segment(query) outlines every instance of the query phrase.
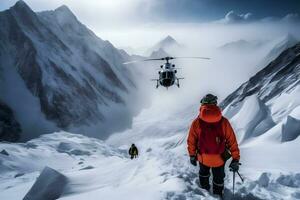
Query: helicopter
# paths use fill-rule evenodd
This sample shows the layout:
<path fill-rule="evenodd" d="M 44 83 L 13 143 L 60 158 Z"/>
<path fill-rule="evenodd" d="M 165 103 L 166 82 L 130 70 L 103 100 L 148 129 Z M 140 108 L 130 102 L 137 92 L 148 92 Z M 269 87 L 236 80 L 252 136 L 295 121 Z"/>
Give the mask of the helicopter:
<path fill-rule="evenodd" d="M 160 86 L 166 87 L 167 89 L 175 84 L 176 84 L 179 89 L 180 87 L 180 80 L 184 79 L 184 78 L 176 76 L 177 70 L 178 68 L 175 67 L 175 64 L 170 63 L 169 60 L 186 58 L 191 59 L 205 59 L 207 60 L 211 58 L 203 57 L 174 57 L 166 56 L 168 57 L 157 58 L 153 58 L 141 60 L 131 61 L 123 63 L 125 65 L 138 62 L 155 61 L 165 61 L 165 63 L 164 64 L 160 66 L 160 68 L 158 72 L 159 77 L 156 79 L 151 79 L 151 81 L 156 81 L 156 88 L 158 88 Z"/>

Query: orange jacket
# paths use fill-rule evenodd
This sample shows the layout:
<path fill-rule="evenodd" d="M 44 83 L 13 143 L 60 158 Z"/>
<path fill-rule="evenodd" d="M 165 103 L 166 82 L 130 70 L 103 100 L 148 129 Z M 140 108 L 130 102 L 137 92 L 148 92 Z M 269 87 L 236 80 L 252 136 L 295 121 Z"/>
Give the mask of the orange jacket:
<path fill-rule="evenodd" d="M 220 154 L 198 154 L 197 149 L 198 139 L 201 133 L 199 121 L 199 118 L 206 122 L 211 123 L 217 122 L 222 119 L 222 115 L 221 111 L 219 107 L 215 105 L 202 105 L 200 108 L 200 112 L 198 117 L 193 121 L 189 131 L 187 142 L 188 146 L 188 151 L 190 156 L 197 156 L 198 161 L 206 166 L 211 167 L 218 167 L 224 165 L 224 161 Z M 225 135 L 225 140 L 226 146 L 230 151 L 233 159 L 240 160 L 240 153 L 237 142 L 235 134 L 228 120 L 224 116 L 223 118 L 222 124 L 223 132 Z"/>

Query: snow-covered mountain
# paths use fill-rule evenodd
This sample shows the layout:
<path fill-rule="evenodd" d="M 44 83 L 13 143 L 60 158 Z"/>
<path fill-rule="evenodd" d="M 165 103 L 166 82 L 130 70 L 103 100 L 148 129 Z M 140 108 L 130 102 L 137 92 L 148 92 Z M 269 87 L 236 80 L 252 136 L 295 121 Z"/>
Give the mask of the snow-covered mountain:
<path fill-rule="evenodd" d="M 139 109 L 136 96 L 137 92 L 134 76 L 122 63 L 128 60 L 126 53 L 122 53 L 109 42 L 101 39 L 79 21 L 66 6 L 62 6 L 53 11 L 35 13 L 22 1 L 18 1 L 13 7 L 0 13 L 0 90 L 1 94 L 0 99 L 13 111 L 22 131 L 21 138 L 26 140 L 48 132 L 52 132 L 58 129 L 70 130 L 83 133 L 97 137 L 105 137 L 109 133 L 130 126 L 132 117 Z"/>
<path fill-rule="evenodd" d="M 145 55 L 150 56 L 154 53 L 163 51 L 168 54 L 171 53 L 175 52 L 173 51 L 178 51 L 182 46 L 172 37 L 168 35 L 168 36 L 160 41 L 152 47 L 148 49 L 145 53 Z"/>
<path fill-rule="evenodd" d="M 256 50 L 264 45 L 264 42 L 260 41 L 249 41 L 242 39 L 239 40 L 231 42 L 229 42 L 219 47 L 220 50 L 236 52 L 238 52 L 242 51 L 247 52 L 251 51 Z"/>
<path fill-rule="evenodd" d="M 153 51 L 150 56 L 150 58 L 158 58 L 170 56 L 164 49 L 160 48 L 156 51 Z"/>
<path fill-rule="evenodd" d="M 262 62 L 262 65 L 265 65 L 272 61 L 279 56 L 282 52 L 288 48 L 289 48 L 295 45 L 299 42 L 292 34 L 288 34 L 284 36 L 275 41 L 275 45 L 274 43 L 272 48 L 271 46 L 271 49 L 267 54 Z"/>
<path fill-rule="evenodd" d="M 244 142 L 245 141 L 261 135 L 269 135 L 274 141 L 283 142 L 294 140 L 300 135 L 300 132 L 296 131 L 300 124 L 300 102 L 299 98 L 300 94 L 300 83 L 299 79 L 300 73 L 300 42 L 298 44 L 284 51 L 273 61 L 263 69 L 252 77 L 224 100 L 221 105 L 227 115 L 233 122 L 239 133 L 239 140 Z"/>

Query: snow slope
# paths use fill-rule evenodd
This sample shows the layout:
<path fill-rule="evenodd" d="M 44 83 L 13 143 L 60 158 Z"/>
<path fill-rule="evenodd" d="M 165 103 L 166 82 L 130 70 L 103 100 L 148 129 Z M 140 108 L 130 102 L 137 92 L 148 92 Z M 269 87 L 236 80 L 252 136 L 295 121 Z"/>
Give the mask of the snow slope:
<path fill-rule="evenodd" d="M 184 106 L 166 106 L 166 102 L 158 101 L 163 105 L 154 105 L 145 110 L 135 117 L 131 128 L 113 135 L 104 141 L 66 132 L 59 132 L 43 136 L 25 143 L 12 144 L 8 143 L 0 143 L 0 149 L 8 153 L 0 153 L 0 199 L 10 199 L 15 200 L 22 199 L 30 189 L 41 172 L 47 166 L 57 171 L 67 178 L 67 184 L 59 199 L 74 200 L 95 199 L 145 199 L 154 200 L 165 199 L 169 200 L 182 199 L 186 200 L 201 199 L 213 200 L 218 198 L 199 188 L 198 179 L 198 168 L 190 165 L 186 147 L 186 139 L 190 123 L 198 114 L 198 105 Z M 285 52 L 272 64 L 261 71 L 223 101 L 224 113 L 230 120 L 233 125 L 240 143 L 241 157 L 241 167 L 240 172 L 245 179 L 244 184 L 237 178 L 235 199 L 260 199 L 281 200 L 300 199 L 300 154 L 296 153 L 299 148 L 300 139 L 298 130 L 300 118 L 299 91 L 298 79 L 294 78 L 298 72 L 298 45 Z M 232 199 L 232 175 L 226 164 L 225 199 Z M 134 142 L 139 149 L 139 157 L 132 161 L 127 154 L 130 144 Z M 40 185 L 41 190 L 46 186 Z M 161 108 L 167 108 L 167 112 Z M 43 175 L 39 180 L 43 180 Z"/>
<path fill-rule="evenodd" d="M 67 177 L 68 182 L 62 195 L 59 199 L 81 200 L 88 199 L 140 199 L 140 198 L 152 200 L 165 199 L 217 199 L 198 187 L 198 168 L 191 166 L 187 154 L 185 141 L 188 128 L 188 123 L 194 116 L 181 114 L 181 118 L 173 119 L 174 124 L 179 123 L 178 127 L 165 132 L 160 129 L 153 129 L 157 121 L 146 118 L 152 109 L 148 113 L 140 115 L 134 123 L 133 130 L 115 135 L 105 143 L 101 141 L 97 139 L 88 138 L 80 135 L 61 132 L 45 135 L 37 139 L 18 144 L 0 144 L 0 149 L 5 149 L 10 155 L 0 155 L 1 176 L 0 187 L 0 198 L 13 200 L 22 199 L 29 190 L 44 167 L 48 166 L 58 171 Z M 299 184 L 300 180 L 299 167 L 296 162 L 300 157 L 296 155 L 294 165 L 292 166 L 288 157 L 282 156 L 282 152 L 289 152 L 298 145 L 298 141 L 287 143 L 279 148 L 278 144 L 266 143 L 245 146 L 241 146 L 242 156 L 241 174 L 246 178 L 244 185 L 237 179 L 237 195 L 244 199 L 290 199 L 299 196 Z M 130 160 L 127 151 L 129 146 L 134 140 L 140 151 L 140 156 L 135 160 Z M 226 169 L 227 173 L 226 180 L 226 193 L 227 199 L 231 199 L 231 192 L 232 182 L 231 173 Z M 276 153 L 276 161 L 272 155 L 267 160 L 260 152 L 264 152 L 269 154 Z M 118 148 L 105 144 L 107 143 L 119 146 Z M 283 168 L 282 163 L 290 163 Z M 194 111 L 193 107 L 186 111 Z M 264 148 L 256 151 L 257 147 Z M 158 134 L 162 131 L 162 136 Z"/>

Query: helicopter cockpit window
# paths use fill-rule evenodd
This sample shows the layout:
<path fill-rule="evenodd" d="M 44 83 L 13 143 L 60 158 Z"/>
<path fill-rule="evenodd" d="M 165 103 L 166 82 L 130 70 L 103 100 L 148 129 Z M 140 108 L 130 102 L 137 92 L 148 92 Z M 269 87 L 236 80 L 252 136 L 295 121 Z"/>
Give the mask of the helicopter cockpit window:
<path fill-rule="evenodd" d="M 166 78 L 167 73 L 166 75 L 166 73 L 168 72 L 162 72 L 162 78 Z"/>
<path fill-rule="evenodd" d="M 173 77 L 173 73 L 171 72 L 165 72 L 166 74 L 165 78 L 172 79 Z"/>

